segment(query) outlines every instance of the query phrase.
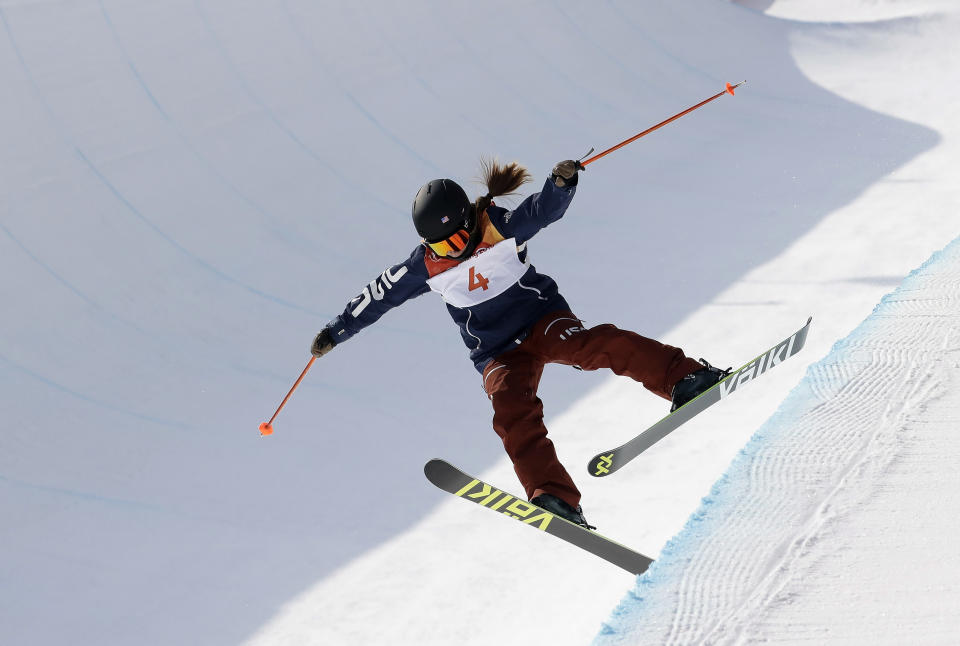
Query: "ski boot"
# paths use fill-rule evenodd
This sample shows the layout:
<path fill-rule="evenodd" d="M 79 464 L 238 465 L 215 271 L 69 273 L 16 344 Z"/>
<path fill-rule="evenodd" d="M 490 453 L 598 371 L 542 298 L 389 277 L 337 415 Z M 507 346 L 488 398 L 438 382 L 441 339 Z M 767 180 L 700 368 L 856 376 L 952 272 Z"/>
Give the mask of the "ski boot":
<path fill-rule="evenodd" d="M 731 369 L 723 370 L 714 367 L 702 358 L 698 359 L 705 367 L 685 376 L 675 385 L 672 391 L 672 405 L 669 412 L 673 412 L 702 393 L 710 388 L 730 374 Z"/>
<path fill-rule="evenodd" d="M 589 525 L 583 515 L 581 506 L 573 507 L 561 499 L 550 494 L 544 493 L 530 500 L 531 503 L 559 517 L 591 530 L 597 529 L 596 527 Z"/>

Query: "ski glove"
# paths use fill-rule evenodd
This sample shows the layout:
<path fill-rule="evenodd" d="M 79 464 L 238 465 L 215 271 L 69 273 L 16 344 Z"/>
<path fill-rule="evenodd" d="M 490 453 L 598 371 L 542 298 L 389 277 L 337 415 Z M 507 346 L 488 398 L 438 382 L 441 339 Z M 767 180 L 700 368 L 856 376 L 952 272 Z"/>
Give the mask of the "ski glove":
<path fill-rule="evenodd" d="M 332 338 L 329 329 L 326 328 L 317 334 L 311 346 L 311 354 L 315 357 L 319 358 L 333 349 L 336 345 Z"/>
<path fill-rule="evenodd" d="M 576 186 L 578 181 L 578 176 L 577 174 L 579 170 L 585 170 L 583 165 L 579 161 L 573 160 L 566 160 L 557 163 L 553 168 L 551 177 L 556 185 L 561 188 L 567 186 Z"/>

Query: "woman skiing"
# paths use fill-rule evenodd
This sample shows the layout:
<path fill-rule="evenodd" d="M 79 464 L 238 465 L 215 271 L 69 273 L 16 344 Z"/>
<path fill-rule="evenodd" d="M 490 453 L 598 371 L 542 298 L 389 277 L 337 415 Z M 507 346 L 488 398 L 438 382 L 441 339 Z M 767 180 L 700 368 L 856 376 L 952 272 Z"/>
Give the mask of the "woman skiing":
<path fill-rule="evenodd" d="M 450 179 L 432 180 L 419 189 L 412 206 L 413 223 L 422 240 L 406 261 L 388 268 L 315 337 L 310 351 L 318 358 L 379 319 L 387 311 L 430 290 L 440 293 L 455 321 L 494 408 L 493 424 L 531 503 L 588 528 L 579 503 L 581 494 L 558 458 L 543 421 L 543 406 L 536 393 L 545 363 L 557 363 L 589 370 L 605 368 L 638 381 L 677 408 L 722 379 L 724 372 L 686 357 L 682 351 L 609 324 L 584 329 L 550 277 L 540 273 L 529 263 L 527 243 L 535 234 L 564 215 L 576 190 L 580 162 L 568 160 L 557 163 L 540 192 L 527 197 L 512 211 L 495 205 L 492 198 L 513 193 L 532 176 L 516 163 L 484 162 L 483 176 L 488 192 L 472 202 L 461 187 Z"/>

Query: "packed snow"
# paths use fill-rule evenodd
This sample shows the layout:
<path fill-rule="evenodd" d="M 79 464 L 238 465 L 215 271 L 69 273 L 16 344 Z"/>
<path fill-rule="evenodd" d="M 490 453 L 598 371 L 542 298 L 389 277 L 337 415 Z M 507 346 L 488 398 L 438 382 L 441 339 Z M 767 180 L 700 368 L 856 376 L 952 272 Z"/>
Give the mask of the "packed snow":
<path fill-rule="evenodd" d="M 960 243 L 959 237 L 881 301 L 869 318 L 811 368 L 774 416 L 761 427 L 691 517 L 683 531 L 665 547 L 658 561 L 627 595 L 594 644 L 666 644 L 823 643 L 852 644 L 955 643 L 960 633 L 957 599 L 960 561 L 955 545 L 956 518 L 960 517 L 960 472 L 955 465 L 960 407 Z"/>
<path fill-rule="evenodd" d="M 960 198 L 959 8 L 940 0 L 607 2 L 321 3 L 305 0 L 174 0 L 167 2 L 0 0 L 0 303 L 0 407 L 6 418 L 0 438 L 0 642 L 14 644 L 138 644 L 843 643 L 955 643 L 960 639 L 957 528 L 956 288 Z M 530 242 L 531 259 L 590 325 L 611 321 L 723 366 L 740 364 L 815 317 L 805 350 L 789 362 L 685 426 L 610 478 L 589 478 L 586 461 L 662 417 L 666 405 L 629 380 L 553 366 L 541 385 L 551 436 L 582 490 L 585 515 L 601 532 L 659 560 L 639 579 L 558 540 L 449 497 L 423 479 L 422 464 L 439 456 L 516 494 L 520 487 L 490 425 L 489 403 L 441 302 L 429 295 L 407 304 L 318 361 L 264 438 L 258 432 L 304 367 L 313 335 L 374 277 L 417 245 L 408 210 L 417 187 L 435 177 L 453 177 L 474 196 L 480 155 L 520 161 L 541 179 L 557 161 L 608 147 L 745 78 L 744 87 L 591 165 L 566 216 Z"/>

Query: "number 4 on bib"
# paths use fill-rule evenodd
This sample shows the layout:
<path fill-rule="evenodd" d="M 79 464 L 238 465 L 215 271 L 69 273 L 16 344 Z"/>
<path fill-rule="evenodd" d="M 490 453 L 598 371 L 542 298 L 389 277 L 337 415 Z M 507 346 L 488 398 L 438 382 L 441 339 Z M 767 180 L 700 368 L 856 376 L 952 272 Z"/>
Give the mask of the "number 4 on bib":
<path fill-rule="evenodd" d="M 474 267 L 470 267 L 469 274 L 469 291 L 473 291 L 479 288 L 486 290 L 488 290 L 489 280 L 485 278 L 479 273 L 475 273 Z"/>

